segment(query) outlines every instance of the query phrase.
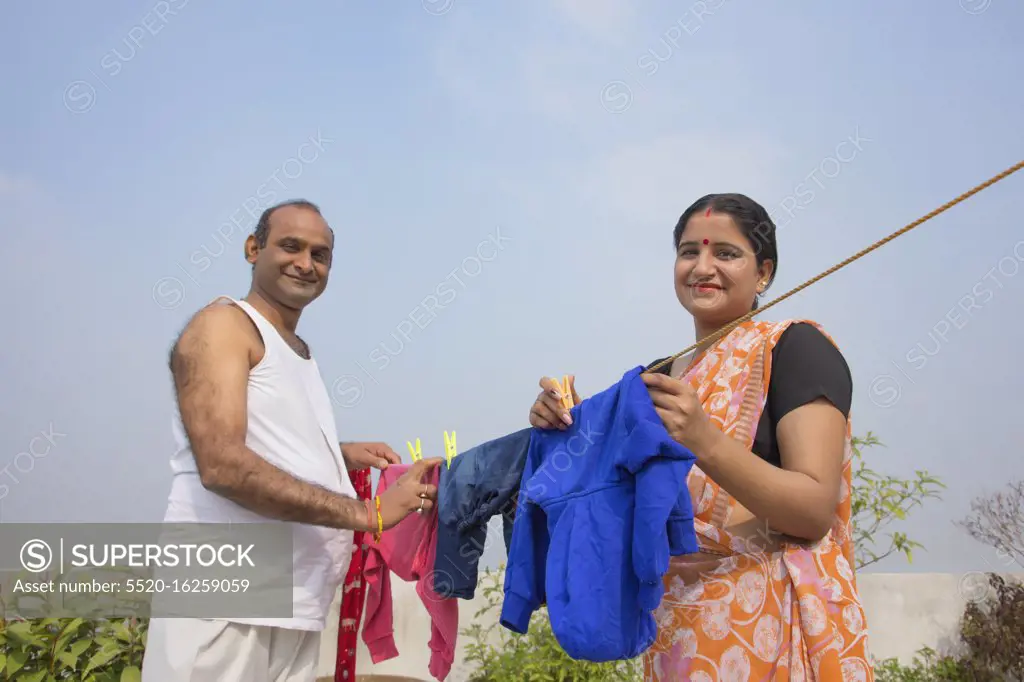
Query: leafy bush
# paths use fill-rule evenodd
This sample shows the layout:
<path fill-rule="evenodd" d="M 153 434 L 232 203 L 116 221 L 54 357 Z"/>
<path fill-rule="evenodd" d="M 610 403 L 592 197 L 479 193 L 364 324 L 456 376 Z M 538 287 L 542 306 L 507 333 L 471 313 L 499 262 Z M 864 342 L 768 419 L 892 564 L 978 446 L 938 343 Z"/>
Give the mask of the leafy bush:
<path fill-rule="evenodd" d="M 975 682 L 974 678 L 970 677 L 962 663 L 953 656 L 939 656 L 932 648 L 925 647 L 918 652 L 910 666 L 903 666 L 894 658 L 885 660 L 875 665 L 875 676 L 876 682 Z"/>
<path fill-rule="evenodd" d="M 996 574 L 988 574 L 990 589 L 985 599 L 968 603 L 960 626 L 960 638 L 968 652 L 962 659 L 964 664 L 978 682 L 1015 679 L 1024 681 L 1024 584 L 1008 582 Z"/>
<path fill-rule="evenodd" d="M 1005 682 L 1009 680 L 1024 680 L 1024 585 L 1008 582 L 998 575 L 990 573 L 988 577 L 990 589 L 982 600 L 968 602 L 961 620 L 959 638 L 964 652 L 954 655 L 939 655 L 930 648 L 922 649 L 911 666 L 902 666 L 893 658 L 876 664 L 876 682 Z"/>
<path fill-rule="evenodd" d="M 532 616 L 528 634 L 518 635 L 504 628 L 493 616 L 484 620 L 492 624 L 486 627 L 480 625 L 480 616 L 500 608 L 503 592 L 500 577 L 504 572 L 504 565 L 495 571 L 487 570 L 477 586 L 487 602 L 475 615 L 474 624 L 462 630 L 461 634 L 473 640 L 467 646 L 466 663 L 477 665 L 477 672 L 470 678 L 470 682 L 504 682 L 510 680 L 525 682 L 633 682 L 642 679 L 642 666 L 639 660 L 598 663 L 573 660 L 561 648 L 552 630 L 546 609 L 542 607 Z"/>
<path fill-rule="evenodd" d="M 87 620 L 80 618 L 48 618 L 42 619 L 8 621 L 0 619 L 0 670 L 4 671 L 3 679 L 12 682 L 56 682 L 65 680 L 79 682 L 140 682 L 148 621 L 131 618 L 115 620 Z"/>

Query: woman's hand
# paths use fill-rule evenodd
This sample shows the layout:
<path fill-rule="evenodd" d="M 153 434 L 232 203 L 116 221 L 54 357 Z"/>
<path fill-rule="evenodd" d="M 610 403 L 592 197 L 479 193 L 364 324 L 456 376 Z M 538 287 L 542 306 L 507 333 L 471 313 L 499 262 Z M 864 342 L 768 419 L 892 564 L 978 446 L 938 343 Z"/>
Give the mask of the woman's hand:
<path fill-rule="evenodd" d="M 426 512 L 434 508 L 437 497 L 437 487 L 421 480 L 442 462 L 442 458 L 419 459 L 393 484 L 380 495 L 380 512 L 384 531 L 392 528 L 416 510 Z M 372 531 L 377 531 L 375 515 Z"/>
<path fill-rule="evenodd" d="M 648 389 L 656 410 L 671 437 L 692 451 L 698 457 L 709 449 L 721 432 L 715 428 L 701 406 L 698 396 L 690 385 L 663 374 L 648 372 L 640 375 Z"/>
<path fill-rule="evenodd" d="M 564 430 L 573 423 L 569 412 L 562 403 L 562 391 L 557 381 L 548 377 L 543 377 L 540 381 L 542 391 L 533 405 L 530 412 L 529 419 L 531 425 L 538 428 Z M 579 404 L 581 400 L 574 387 L 574 375 L 568 375 L 568 381 L 573 405 Z"/>

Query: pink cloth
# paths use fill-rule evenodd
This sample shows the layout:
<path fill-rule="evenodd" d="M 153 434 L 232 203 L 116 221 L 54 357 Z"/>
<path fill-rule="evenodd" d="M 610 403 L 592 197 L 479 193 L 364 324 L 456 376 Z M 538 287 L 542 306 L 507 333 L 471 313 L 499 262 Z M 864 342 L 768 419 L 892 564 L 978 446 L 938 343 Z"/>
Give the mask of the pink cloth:
<path fill-rule="evenodd" d="M 431 652 L 429 672 L 437 681 L 443 681 L 449 673 L 453 662 L 458 628 L 458 604 L 456 599 L 443 599 L 433 589 L 433 571 L 436 549 L 437 513 L 436 509 L 420 514 L 414 512 L 393 528 L 384 532 L 379 543 L 375 542 L 371 534 L 366 535 L 369 546 L 364 568 L 366 590 L 365 619 L 362 637 L 375 664 L 399 656 L 394 640 L 392 598 L 390 576 L 391 571 L 406 581 L 416 581 L 416 591 L 431 617 L 431 633 L 429 641 Z M 391 465 L 381 474 L 376 493 L 380 495 L 412 465 Z M 435 468 L 429 483 L 437 485 L 440 471 Z"/>

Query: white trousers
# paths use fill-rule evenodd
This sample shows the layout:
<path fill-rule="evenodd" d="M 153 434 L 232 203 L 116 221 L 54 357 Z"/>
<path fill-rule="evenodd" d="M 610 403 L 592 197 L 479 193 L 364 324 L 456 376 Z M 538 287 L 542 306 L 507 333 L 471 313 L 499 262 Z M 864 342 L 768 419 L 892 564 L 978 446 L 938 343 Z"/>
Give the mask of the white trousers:
<path fill-rule="evenodd" d="M 217 620 L 179 618 L 171 619 L 154 618 L 150 621 L 142 670 L 142 682 L 315 682 L 319 653 L 321 633 L 256 625 L 249 625 Z"/>

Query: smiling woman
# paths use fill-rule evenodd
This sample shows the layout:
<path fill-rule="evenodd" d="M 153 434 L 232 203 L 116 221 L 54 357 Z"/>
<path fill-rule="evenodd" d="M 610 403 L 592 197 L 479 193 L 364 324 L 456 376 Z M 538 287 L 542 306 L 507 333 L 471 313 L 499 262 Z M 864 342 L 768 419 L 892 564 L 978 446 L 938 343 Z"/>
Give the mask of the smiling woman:
<path fill-rule="evenodd" d="M 851 373 L 839 349 L 818 324 L 807 320 L 745 321 L 721 338 L 642 375 L 656 409 L 671 436 L 692 451 L 697 459 L 688 480 L 700 546 L 699 553 L 674 558 L 665 577 L 666 594 L 656 613 L 659 638 L 644 657 L 646 681 L 772 679 L 786 674 L 791 680 L 873 680 L 867 653 L 866 621 L 856 586 L 851 535 Z M 761 205 L 742 194 L 720 194 L 701 197 L 682 214 L 673 231 L 675 288 L 678 300 L 692 318 L 697 339 L 702 339 L 749 313 L 774 279 L 778 262 L 774 223 Z M 566 428 L 557 384 L 546 377 L 531 413 L 531 424 L 540 428 Z M 567 390 L 576 399 L 572 379 Z"/>
<path fill-rule="evenodd" d="M 762 207 L 742 194 L 704 196 L 685 211 L 674 229 L 673 242 L 677 252 L 676 273 L 676 291 L 682 305 L 693 314 L 696 306 L 702 314 L 694 316 L 699 339 L 757 307 L 757 297 L 765 292 L 774 279 L 778 265 L 775 227 L 767 213 Z"/>

